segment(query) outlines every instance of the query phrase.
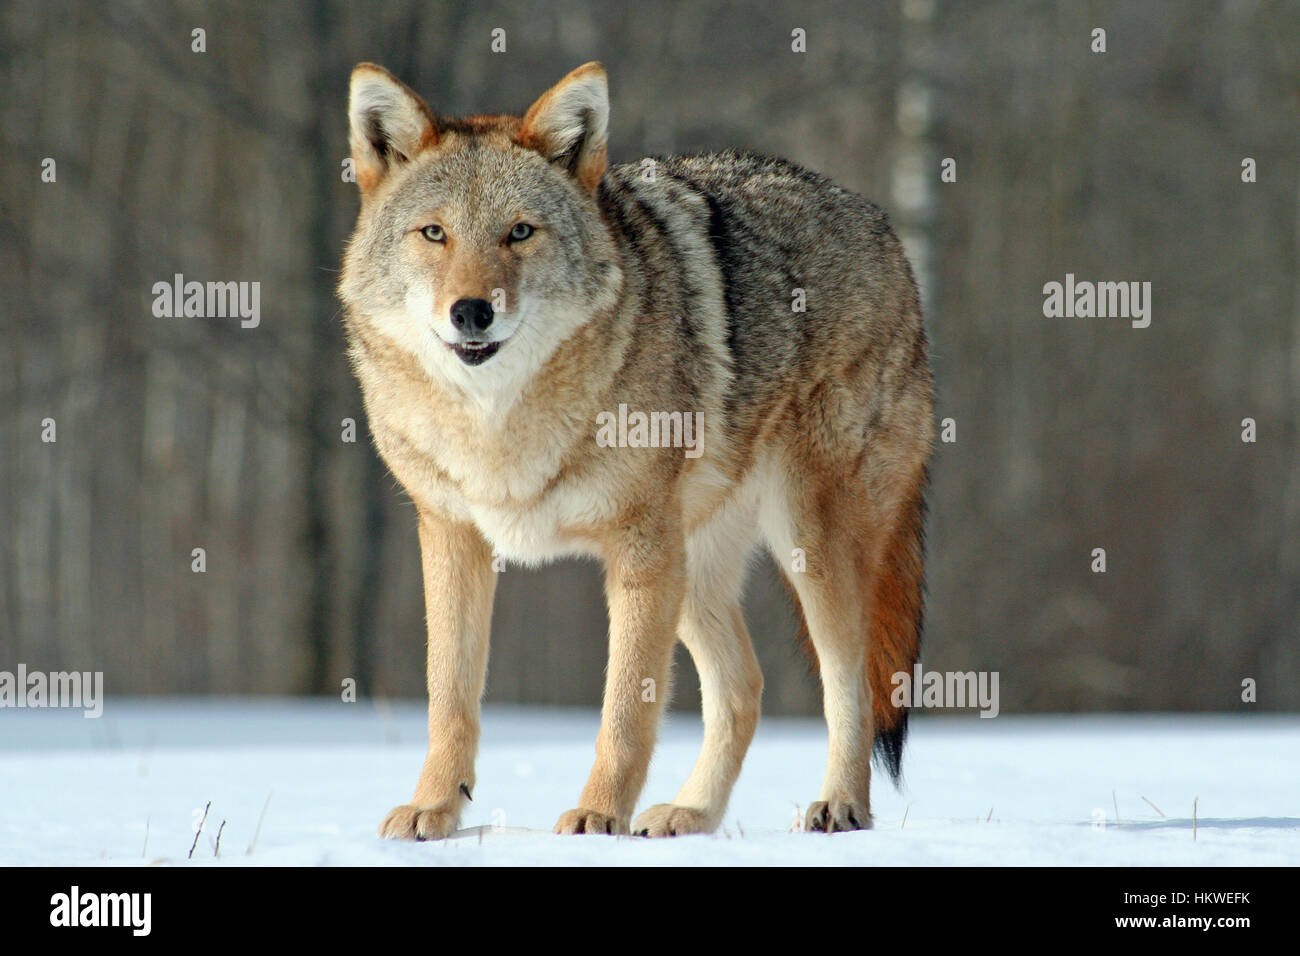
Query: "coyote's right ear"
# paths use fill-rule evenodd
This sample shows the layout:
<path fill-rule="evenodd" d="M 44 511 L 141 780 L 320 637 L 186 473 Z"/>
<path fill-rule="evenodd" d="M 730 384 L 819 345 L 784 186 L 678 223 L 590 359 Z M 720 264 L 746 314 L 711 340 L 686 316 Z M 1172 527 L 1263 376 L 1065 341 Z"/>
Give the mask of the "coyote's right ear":
<path fill-rule="evenodd" d="M 437 142 L 438 136 L 434 115 L 422 98 L 382 67 L 369 63 L 360 63 L 351 74 L 349 104 L 350 140 L 355 177 L 363 196 L 370 193 L 394 167 L 410 160 L 421 151 Z"/>

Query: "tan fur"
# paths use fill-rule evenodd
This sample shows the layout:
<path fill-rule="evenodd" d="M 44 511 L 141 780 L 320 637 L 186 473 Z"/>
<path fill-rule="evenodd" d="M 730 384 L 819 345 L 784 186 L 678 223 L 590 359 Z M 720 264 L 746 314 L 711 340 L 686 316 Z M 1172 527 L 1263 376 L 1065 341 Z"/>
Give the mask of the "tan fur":
<path fill-rule="evenodd" d="M 889 676 L 915 661 L 920 623 L 920 509 L 931 436 L 931 386 L 915 289 L 897 241 L 875 208 L 787 164 L 735 156 L 664 161 L 663 177 L 647 183 L 634 167 L 606 168 L 605 71 L 590 63 L 570 74 L 519 117 L 436 118 L 417 96 L 377 67 L 361 65 L 353 77 L 353 150 L 363 202 L 341 281 L 352 358 L 377 448 L 418 508 L 428 622 L 429 752 L 411 803 L 394 809 L 380 829 L 388 837 L 426 839 L 450 834 L 472 788 L 493 590 L 492 554 L 532 564 L 579 553 L 603 559 L 611 624 L 606 686 L 594 766 L 576 806 L 556 823 L 557 832 L 665 835 L 711 831 L 719 825 L 759 718 L 762 679 L 739 606 L 746 559 L 760 541 L 772 551 L 797 593 L 821 671 L 831 750 L 821 796 L 808 812 L 809 827 L 831 831 L 868 826 L 872 742 L 902 720 L 889 702 Z M 700 673 L 705 729 L 701 757 L 673 803 L 650 807 L 632 822 L 669 690 L 671 649 L 681 639 Z M 688 458 L 680 448 L 606 448 L 596 443 L 596 420 L 623 404 L 633 409 L 704 414 L 703 455 Z M 452 353 L 465 340 L 449 319 L 454 302 L 500 294 L 506 302 L 487 333 L 500 352 L 472 367 Z M 809 314 L 791 317 L 789 273 L 808 288 Z M 508 239 L 515 222 L 537 226 L 526 242 Z M 807 554 L 806 570 L 792 566 L 795 548 Z M 432 223 L 443 230 L 435 242 L 421 228 Z"/>
<path fill-rule="evenodd" d="M 421 509 L 419 523 L 429 641 L 426 676 L 429 693 L 429 748 L 411 804 L 394 809 L 379 829 L 385 837 L 426 839 L 446 836 L 455 826 L 465 801 L 472 794 L 475 783 L 474 761 L 479 737 L 479 702 L 483 692 L 495 578 L 491 553 L 481 535 L 472 526 L 448 520 L 437 512 Z"/>

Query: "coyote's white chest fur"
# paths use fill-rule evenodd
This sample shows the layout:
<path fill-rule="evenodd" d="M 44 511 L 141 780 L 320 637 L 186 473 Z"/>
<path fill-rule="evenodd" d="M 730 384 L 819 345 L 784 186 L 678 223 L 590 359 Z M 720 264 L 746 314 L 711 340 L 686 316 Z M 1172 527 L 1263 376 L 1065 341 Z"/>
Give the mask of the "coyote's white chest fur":
<path fill-rule="evenodd" d="M 590 525 L 601 517 L 596 506 L 597 498 L 580 487 L 559 487 L 528 505 L 467 503 L 467 513 L 496 553 L 507 560 L 536 564 L 575 554 L 593 555 L 598 553 L 597 544 L 575 530 Z"/>
<path fill-rule="evenodd" d="M 571 555 L 595 553 L 595 544 L 580 532 L 610 519 L 613 501 L 581 477 L 561 478 L 562 460 L 558 449 L 538 449 L 521 439 L 512 450 L 501 436 L 486 436 L 473 454 L 464 454 L 459 442 L 403 443 L 404 454 L 393 462 L 396 475 L 418 503 L 438 508 L 477 527 L 496 554 L 510 561 L 537 564 Z M 377 431 L 382 446 L 385 442 L 383 432 Z M 419 428 L 408 434 L 423 434 Z"/>
<path fill-rule="evenodd" d="M 486 443 L 470 458 L 448 453 L 447 447 L 419 449 L 436 468 L 397 465 L 398 477 L 417 501 L 440 508 L 476 526 L 497 556 L 531 566 L 574 555 L 599 556 L 599 545 L 589 532 L 616 518 L 623 501 L 611 492 L 609 472 L 597 467 L 563 478 L 563 462 L 558 449 L 519 448 L 512 454 L 498 456 L 485 453 L 496 443 Z M 728 497 L 745 498 L 715 460 L 688 461 L 679 504 L 685 525 L 690 528 Z M 627 463 L 628 450 L 606 450 L 611 466 Z"/>

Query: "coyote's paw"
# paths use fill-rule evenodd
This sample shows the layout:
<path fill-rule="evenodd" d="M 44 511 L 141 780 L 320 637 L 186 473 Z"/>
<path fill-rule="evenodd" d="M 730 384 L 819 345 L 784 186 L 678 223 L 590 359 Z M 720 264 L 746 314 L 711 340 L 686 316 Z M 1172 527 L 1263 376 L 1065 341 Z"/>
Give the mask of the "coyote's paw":
<path fill-rule="evenodd" d="M 872 828 L 872 817 L 866 805 L 843 801 L 816 801 L 810 805 L 805 818 L 805 831 L 834 833 Z"/>
<path fill-rule="evenodd" d="M 442 807 L 423 807 L 403 804 L 391 810 L 378 830 L 382 838 L 420 841 L 444 839 L 456 830 L 459 815 L 453 810 Z"/>
<path fill-rule="evenodd" d="M 691 834 L 711 833 L 717 825 L 707 818 L 704 811 L 696 808 L 671 804 L 659 804 L 646 809 L 636 819 L 632 826 L 632 833 L 637 836 L 656 837 L 667 837 Z"/>
<path fill-rule="evenodd" d="M 576 808 L 561 815 L 554 828 L 556 834 L 597 834 L 624 835 L 628 833 L 627 821 L 607 814 L 581 808 Z"/>

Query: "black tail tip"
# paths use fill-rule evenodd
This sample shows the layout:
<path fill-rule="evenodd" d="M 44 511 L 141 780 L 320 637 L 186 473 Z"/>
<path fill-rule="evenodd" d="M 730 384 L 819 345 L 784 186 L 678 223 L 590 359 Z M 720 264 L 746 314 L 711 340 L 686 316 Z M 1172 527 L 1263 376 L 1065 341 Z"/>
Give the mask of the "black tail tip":
<path fill-rule="evenodd" d="M 901 768 L 904 746 L 908 727 L 909 711 L 904 709 L 893 727 L 883 730 L 877 730 L 873 745 L 873 756 L 877 764 L 886 771 L 895 787 L 901 788 Z"/>

